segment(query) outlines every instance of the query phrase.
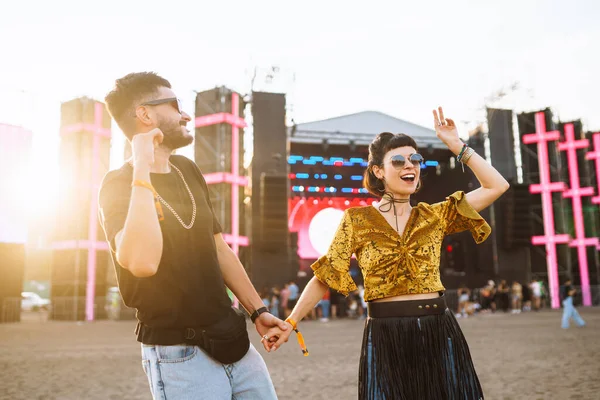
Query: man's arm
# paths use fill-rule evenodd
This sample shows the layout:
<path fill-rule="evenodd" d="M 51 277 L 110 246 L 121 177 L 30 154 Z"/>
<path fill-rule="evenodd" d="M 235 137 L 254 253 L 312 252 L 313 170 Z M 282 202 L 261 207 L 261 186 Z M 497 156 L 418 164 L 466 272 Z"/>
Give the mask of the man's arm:
<path fill-rule="evenodd" d="M 221 233 L 214 235 L 219 263 L 225 283 L 238 299 L 247 311 L 251 314 L 257 309 L 264 306 L 262 300 L 252 284 L 243 266 L 236 255 L 225 241 Z"/>
<path fill-rule="evenodd" d="M 149 277 L 156 273 L 162 256 L 163 240 L 155 204 L 154 194 L 150 189 L 138 186 L 133 186 L 127 216 L 122 230 L 115 235 L 115 248 L 117 260 L 122 267 L 128 269 L 135 277 Z M 160 129 L 154 129 L 149 132 L 135 135 L 132 141 L 133 159 L 133 181 L 138 180 L 150 184 L 150 168 L 154 161 L 154 152 L 156 148 L 162 141 L 163 135 Z"/>
<path fill-rule="evenodd" d="M 225 283 L 238 299 L 247 311 L 251 314 L 259 308 L 264 306 L 262 300 L 252 284 L 243 266 L 236 255 L 225 241 L 221 233 L 214 234 L 219 264 Z M 269 313 L 263 313 L 255 320 L 255 327 L 257 331 L 263 338 L 268 334 L 270 329 L 276 327 L 283 331 L 288 331 L 288 324 Z M 268 335 L 266 340 L 261 340 L 265 349 L 270 353 L 272 345 L 271 339 Z M 276 331 L 276 338 L 279 331 Z"/>
<path fill-rule="evenodd" d="M 123 229 L 115 236 L 116 256 L 117 260 L 122 267 L 129 270 L 135 277 L 148 277 L 153 275 L 157 272 L 162 254 L 163 244 L 162 234 L 154 202 L 154 195 L 150 190 L 139 186 L 133 186 L 131 198 L 127 215 Z M 134 166 L 133 179 L 150 182 L 150 168 Z"/>

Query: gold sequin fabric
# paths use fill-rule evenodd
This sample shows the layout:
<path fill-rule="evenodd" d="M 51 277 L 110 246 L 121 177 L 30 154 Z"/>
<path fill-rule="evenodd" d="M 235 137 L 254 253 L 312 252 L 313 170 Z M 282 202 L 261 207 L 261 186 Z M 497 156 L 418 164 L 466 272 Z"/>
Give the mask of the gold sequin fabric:
<path fill-rule="evenodd" d="M 481 243 L 490 235 L 491 227 L 467 201 L 463 191 L 453 193 L 443 201 L 435 204 L 419 203 L 412 210 L 403 233 L 399 234 L 373 206 L 355 207 L 346 210 L 327 253 L 312 265 L 315 276 L 322 282 L 337 291 L 345 295 L 357 288 L 349 272 L 351 256 L 355 254 L 364 278 L 365 286 L 365 301 L 400 295 L 430 293 L 444 290 L 440 277 L 439 267 L 442 242 L 446 235 L 469 230 L 477 243 Z"/>

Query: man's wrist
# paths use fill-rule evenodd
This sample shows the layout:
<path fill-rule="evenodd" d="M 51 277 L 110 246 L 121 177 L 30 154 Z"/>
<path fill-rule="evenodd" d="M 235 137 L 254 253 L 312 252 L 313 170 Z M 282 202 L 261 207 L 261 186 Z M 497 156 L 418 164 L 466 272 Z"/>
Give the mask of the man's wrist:
<path fill-rule="evenodd" d="M 255 323 L 256 321 L 262 314 L 269 313 L 269 311 L 267 307 L 264 306 L 257 309 L 253 312 L 252 312 L 250 316 L 252 323 Z"/>
<path fill-rule="evenodd" d="M 150 166 L 142 163 L 138 164 L 134 164 L 133 167 L 133 178 L 135 179 L 148 180 L 150 176 Z"/>

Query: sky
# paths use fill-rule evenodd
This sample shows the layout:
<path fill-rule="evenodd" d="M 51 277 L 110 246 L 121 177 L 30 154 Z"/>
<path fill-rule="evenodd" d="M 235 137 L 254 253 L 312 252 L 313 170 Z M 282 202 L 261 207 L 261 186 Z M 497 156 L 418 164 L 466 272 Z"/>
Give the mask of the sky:
<path fill-rule="evenodd" d="M 60 103 L 83 95 L 102 100 L 117 78 L 133 71 L 153 70 L 170 80 L 187 110 L 193 110 L 194 92 L 224 85 L 245 94 L 250 92 L 253 73 L 258 70 L 253 89 L 288 93 L 288 118 L 302 123 L 367 110 L 379 111 L 428 127 L 432 125 L 431 109 L 442 104 L 446 115 L 461 123 L 462 132 L 484 120 L 484 106 L 511 108 L 519 112 L 551 107 L 562 120 L 582 119 L 586 130 L 600 130 L 600 74 L 600 23 L 600 3 L 592 0 L 569 1 L 385 1 L 312 1 L 294 2 L 272 1 L 121 1 L 84 2 L 76 0 L 35 1 L 24 0 L 0 4 L 0 122 L 22 125 L 33 131 L 32 171 L 50 194 L 57 186 Z M 123 139 L 115 128 L 111 167 L 116 168 L 121 162 Z M 272 83 L 265 82 L 265 72 L 275 65 L 279 69 Z M 182 152 L 193 158 L 192 146 Z"/>

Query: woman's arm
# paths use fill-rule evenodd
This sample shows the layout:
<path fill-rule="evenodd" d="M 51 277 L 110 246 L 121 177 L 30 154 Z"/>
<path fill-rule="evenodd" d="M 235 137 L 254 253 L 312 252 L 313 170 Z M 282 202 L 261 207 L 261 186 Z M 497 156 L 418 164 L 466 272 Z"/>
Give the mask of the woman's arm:
<path fill-rule="evenodd" d="M 300 297 L 289 318 L 297 322 L 303 319 L 316 305 L 323 297 L 328 288 L 328 286 L 319 281 L 315 276 L 309 282 Z"/>
<path fill-rule="evenodd" d="M 492 166 L 482 157 L 475 152 L 466 163 L 473 172 L 481 185 L 481 187 L 466 194 L 466 198 L 469 204 L 478 212 L 486 208 L 501 196 L 509 187 L 508 183 L 496 169 Z M 439 116 L 437 111 L 433 110 L 436 134 L 448 147 L 454 154 L 459 155 L 462 149 L 464 144 L 459 138 L 457 129 L 453 120 L 444 118 L 442 107 L 439 107 Z"/>

